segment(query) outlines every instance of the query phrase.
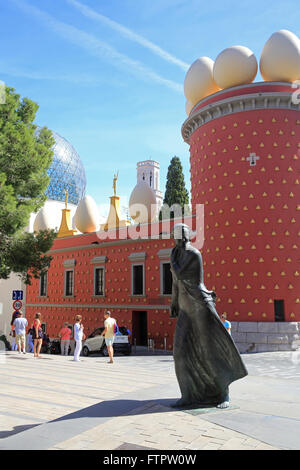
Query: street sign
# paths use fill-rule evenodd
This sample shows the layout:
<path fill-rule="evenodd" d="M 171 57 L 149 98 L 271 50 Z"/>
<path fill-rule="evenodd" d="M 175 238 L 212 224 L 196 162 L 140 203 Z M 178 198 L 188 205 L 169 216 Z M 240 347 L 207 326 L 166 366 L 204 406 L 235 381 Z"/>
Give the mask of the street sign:
<path fill-rule="evenodd" d="M 20 310 L 22 307 L 22 302 L 18 300 L 15 300 L 13 303 L 13 308 L 16 310 Z"/>
<path fill-rule="evenodd" d="M 12 296 L 12 300 L 23 300 L 23 290 L 13 290 Z"/>

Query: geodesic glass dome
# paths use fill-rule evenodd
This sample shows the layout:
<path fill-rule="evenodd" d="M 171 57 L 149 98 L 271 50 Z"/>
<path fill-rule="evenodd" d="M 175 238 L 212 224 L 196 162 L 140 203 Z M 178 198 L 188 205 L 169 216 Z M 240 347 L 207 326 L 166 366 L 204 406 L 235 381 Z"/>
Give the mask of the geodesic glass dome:
<path fill-rule="evenodd" d="M 58 134 L 52 131 L 53 136 L 55 140 L 55 144 L 53 147 L 54 154 L 52 164 L 48 171 L 48 174 L 50 178 L 50 183 L 46 192 L 48 198 L 60 201 L 65 201 L 65 190 L 68 190 L 68 201 L 73 204 L 77 205 L 84 196 L 86 187 L 86 180 L 85 171 L 79 155 L 71 144 L 65 139 Z"/>
<path fill-rule="evenodd" d="M 86 184 L 86 177 L 84 168 L 79 155 L 71 144 L 64 138 L 52 130 L 52 132 L 55 142 L 53 149 L 53 160 L 51 165 L 47 172 L 50 178 L 50 182 L 45 194 L 49 199 L 65 202 L 65 191 L 68 190 L 68 202 L 77 205 L 85 194 Z M 37 132 L 40 131 L 38 127 Z"/>

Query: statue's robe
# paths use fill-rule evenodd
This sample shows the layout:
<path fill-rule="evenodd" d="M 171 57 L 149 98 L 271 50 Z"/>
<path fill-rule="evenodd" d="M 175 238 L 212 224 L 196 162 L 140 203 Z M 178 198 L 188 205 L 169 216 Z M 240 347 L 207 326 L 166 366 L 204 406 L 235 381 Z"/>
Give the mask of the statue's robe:
<path fill-rule="evenodd" d="M 203 282 L 203 275 L 202 258 L 200 252 L 189 244 L 184 248 L 176 247 L 172 249 L 171 260 L 171 266 L 173 279 L 172 298 L 172 304 L 178 316 L 174 340 L 174 347 L 173 351 L 176 375 L 182 395 L 181 405 L 193 405 L 206 406 L 219 404 L 226 400 L 228 393 L 228 387 L 230 383 L 246 376 L 247 372 L 246 368 L 231 336 L 224 326 L 217 313 L 215 306 L 216 294 L 212 291 L 208 291 Z"/>

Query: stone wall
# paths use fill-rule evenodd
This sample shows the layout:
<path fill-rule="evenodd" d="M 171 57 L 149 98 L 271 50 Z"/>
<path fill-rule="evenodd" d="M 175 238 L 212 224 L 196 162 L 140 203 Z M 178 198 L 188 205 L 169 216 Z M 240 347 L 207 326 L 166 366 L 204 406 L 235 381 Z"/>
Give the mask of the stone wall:
<path fill-rule="evenodd" d="M 231 322 L 232 328 L 232 336 L 238 349 L 242 353 L 277 351 L 291 351 L 300 348 L 300 322 Z"/>

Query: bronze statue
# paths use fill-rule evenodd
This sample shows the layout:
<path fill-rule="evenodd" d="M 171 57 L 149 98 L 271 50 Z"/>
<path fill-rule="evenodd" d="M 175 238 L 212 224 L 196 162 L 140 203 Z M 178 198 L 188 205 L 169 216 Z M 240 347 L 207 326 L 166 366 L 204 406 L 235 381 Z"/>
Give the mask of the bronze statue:
<path fill-rule="evenodd" d="M 222 323 L 215 308 L 216 294 L 212 291 L 208 291 L 203 282 L 203 274 L 202 257 L 199 251 L 190 244 L 190 235 L 189 226 L 182 224 L 177 224 L 174 228 L 174 238 L 176 245 L 171 252 L 171 269 L 173 278 L 171 312 L 171 317 L 178 317 L 175 334 L 173 351 L 175 366 L 175 370 L 182 396 L 173 406 L 177 407 L 196 406 L 202 407 L 213 406 L 224 408 L 229 406 L 229 384 L 247 375 L 247 371 L 240 355 L 230 335 Z"/>

